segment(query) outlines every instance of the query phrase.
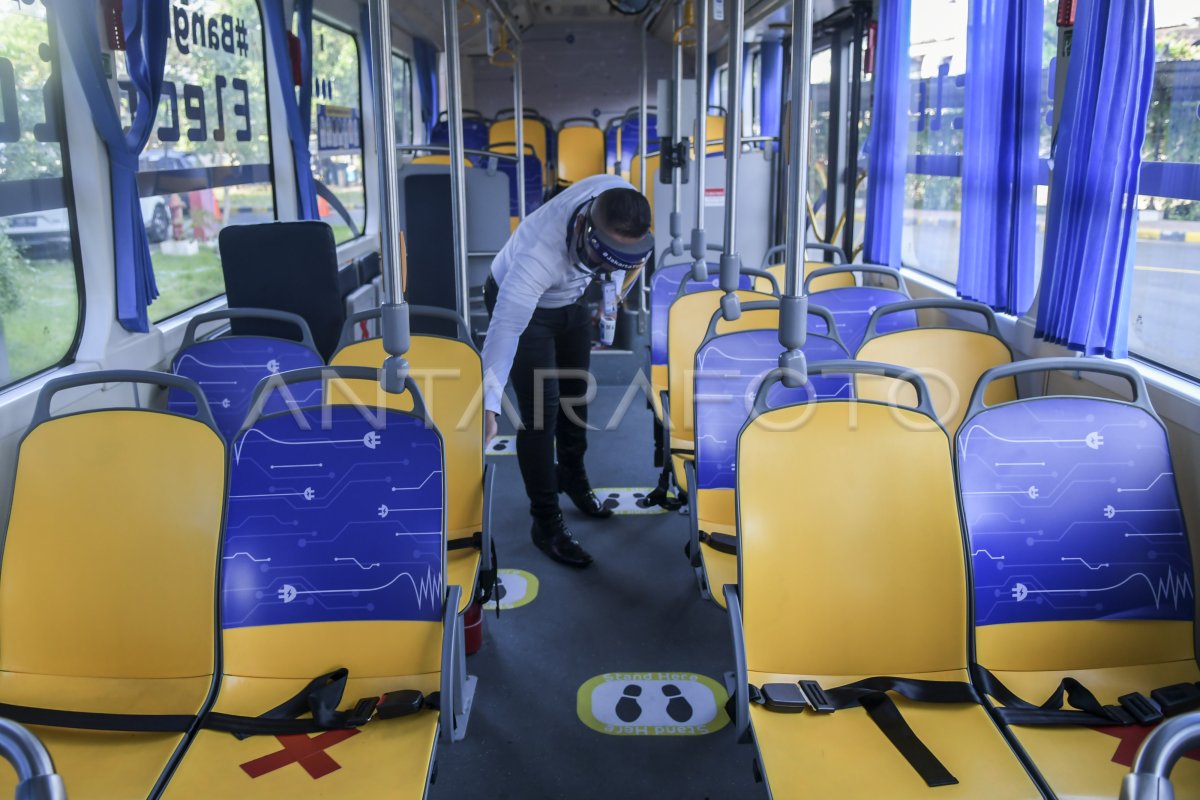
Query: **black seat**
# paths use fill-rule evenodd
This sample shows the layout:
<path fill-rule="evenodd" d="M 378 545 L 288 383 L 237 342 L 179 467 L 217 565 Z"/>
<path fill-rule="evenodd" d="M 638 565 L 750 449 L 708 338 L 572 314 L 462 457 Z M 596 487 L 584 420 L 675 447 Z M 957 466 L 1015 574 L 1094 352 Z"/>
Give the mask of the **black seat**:
<path fill-rule="evenodd" d="M 345 309 L 339 289 L 337 252 L 332 230 L 328 224 L 316 220 L 229 226 L 220 231 L 219 243 L 228 303 L 231 308 L 269 308 L 298 314 L 307 322 L 318 351 L 326 362 L 336 349 L 345 317 Z M 291 335 L 292 327 L 276 321 L 253 319 L 233 319 L 232 330 L 235 335 L 286 338 Z"/>

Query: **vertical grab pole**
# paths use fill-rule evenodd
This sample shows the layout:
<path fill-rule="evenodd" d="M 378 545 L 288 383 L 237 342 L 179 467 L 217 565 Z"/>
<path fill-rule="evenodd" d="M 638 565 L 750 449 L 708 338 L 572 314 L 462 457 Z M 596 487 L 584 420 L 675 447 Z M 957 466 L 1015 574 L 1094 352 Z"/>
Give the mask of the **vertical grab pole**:
<path fill-rule="evenodd" d="M 697 281 L 703 281 L 707 276 L 705 221 L 706 160 L 707 144 L 707 90 L 708 0 L 695 0 L 697 17 L 695 77 L 696 91 L 696 113 L 694 141 L 696 163 L 695 174 L 695 224 L 691 237 L 691 252 L 694 260 L 692 278 Z"/>
<path fill-rule="evenodd" d="M 784 384 L 792 389 L 807 384 L 807 363 L 802 348 L 806 342 L 808 297 L 804 295 L 802 278 L 807 235 L 807 220 L 805 199 L 809 138 L 808 114 L 811 100 L 810 75 L 812 54 L 813 0 L 791 0 L 791 43 L 790 74 L 791 84 L 789 118 L 790 134 L 787 190 L 786 269 L 784 293 L 780 305 L 779 341 L 784 350 L 779 359 Z"/>
<path fill-rule="evenodd" d="M 469 304 L 467 272 L 465 173 L 465 159 L 463 133 L 463 118 L 461 94 L 461 67 L 459 47 L 458 0 L 443 0 L 444 41 L 447 66 L 448 121 L 451 168 L 451 185 L 453 252 L 458 294 L 457 302 L 459 314 L 469 316 Z M 522 161 L 518 159 L 518 170 Z"/>
<path fill-rule="evenodd" d="M 526 183 L 524 152 L 525 139 L 524 134 L 524 123 L 522 56 L 522 48 L 520 39 L 516 38 L 516 54 L 513 67 L 515 134 L 515 140 L 517 156 L 516 169 L 516 176 L 518 188 L 518 217 L 523 222 L 526 216 L 526 195 L 525 191 Z"/>
<path fill-rule="evenodd" d="M 738 167 L 741 145 L 741 123 L 742 65 L 744 49 L 744 0 L 733 0 L 729 18 L 728 110 L 727 114 L 725 151 L 726 165 L 724 251 L 720 261 L 720 289 L 725 293 L 721 301 L 721 309 L 725 320 L 736 320 L 740 315 L 740 304 L 735 293 L 739 283 L 740 261 L 736 246 L 736 202 Z"/>
<path fill-rule="evenodd" d="M 639 164 L 639 178 L 638 189 L 644 195 L 648 194 L 647 182 L 648 176 L 647 164 L 648 152 L 648 104 L 647 91 L 648 69 L 647 44 L 647 28 L 654 15 L 652 13 L 641 27 L 640 34 L 639 118 L 639 140 L 638 144 Z M 648 309 L 646 275 L 646 270 L 639 270 L 638 286 L 639 310 L 643 312 Z"/>
<path fill-rule="evenodd" d="M 388 355 L 384 362 L 381 383 L 386 392 L 402 393 L 408 373 L 408 363 L 404 357 L 410 346 L 409 308 L 405 302 L 399 237 L 398 195 L 395 123 L 391 82 L 391 33 L 387 0 L 369 0 L 368 12 L 375 74 L 374 91 L 375 122 L 379 163 L 383 174 L 380 186 L 382 212 L 380 216 L 380 241 L 385 300 L 381 308 L 381 324 L 384 349 Z"/>
<path fill-rule="evenodd" d="M 845 200 L 844 209 L 843 250 L 850 261 L 854 260 L 855 221 L 854 216 L 858 182 L 858 162 L 860 145 L 859 128 L 862 113 L 863 63 L 863 52 L 862 41 L 865 34 L 866 20 L 870 10 L 870 4 L 857 1 L 852 6 L 854 18 L 851 69 L 851 90 L 848 138 Z"/>
<path fill-rule="evenodd" d="M 681 149 L 678 145 L 684 139 L 682 125 L 683 45 L 678 41 L 673 41 L 672 51 L 673 57 L 671 155 L 676 162 L 681 152 L 683 159 L 687 157 L 686 147 Z M 682 230 L 683 226 L 681 210 L 683 167 L 677 166 L 672 168 L 673 199 L 670 220 L 671 250 L 672 255 L 679 256 L 683 254 Z M 675 30 L 683 26 L 685 0 L 675 0 Z"/>

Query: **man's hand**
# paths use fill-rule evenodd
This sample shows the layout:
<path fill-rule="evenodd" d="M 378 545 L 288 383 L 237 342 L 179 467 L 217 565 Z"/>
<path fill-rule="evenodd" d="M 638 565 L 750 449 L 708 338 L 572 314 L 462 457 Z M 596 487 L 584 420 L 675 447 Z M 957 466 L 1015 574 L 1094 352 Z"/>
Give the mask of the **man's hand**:
<path fill-rule="evenodd" d="M 495 412 L 489 411 L 485 411 L 485 446 L 490 443 L 493 438 L 497 435 L 498 429 L 497 419 Z"/>

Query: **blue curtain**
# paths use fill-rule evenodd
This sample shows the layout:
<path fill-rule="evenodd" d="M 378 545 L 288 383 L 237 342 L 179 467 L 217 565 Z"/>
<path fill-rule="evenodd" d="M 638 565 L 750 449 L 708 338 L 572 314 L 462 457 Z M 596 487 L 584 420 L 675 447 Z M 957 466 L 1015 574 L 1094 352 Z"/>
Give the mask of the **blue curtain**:
<path fill-rule="evenodd" d="M 288 34 L 290 27 L 284 17 L 281 0 L 263 0 L 262 8 L 269 35 L 273 56 L 279 75 L 282 88 L 283 104 L 294 161 L 300 218 L 310 220 L 319 219 L 314 178 L 312 172 L 309 139 L 311 127 L 311 2 L 310 7 L 309 41 L 306 46 L 301 36 L 302 56 L 307 46 L 310 58 L 307 73 L 307 79 L 302 81 L 301 94 L 303 99 L 307 88 L 306 112 L 302 114 L 297 96 L 292 86 L 292 65 L 288 42 Z"/>
<path fill-rule="evenodd" d="M 1043 25 L 1043 5 L 1025 0 L 971 0 L 969 8 L 962 178 L 962 221 L 957 288 L 961 296 L 1013 314 L 1023 314 L 1032 303 L 1036 228 L 1036 194 L 1039 166 L 1039 112 Z"/>
<path fill-rule="evenodd" d="M 1153 82 L 1155 51 L 1152 0 L 1092 0 L 1079 6 L 1051 182 L 1037 334 L 1045 339 L 1085 353 L 1124 357 L 1127 353 L 1128 306 L 1133 252 L 1133 226 L 1146 121 Z"/>
<path fill-rule="evenodd" d="M 909 72 L 910 62 L 909 54 L 911 19 L 911 0 L 882 0 L 880 5 L 871 126 L 867 144 L 868 180 L 864 237 L 864 261 L 885 264 L 897 268 L 901 267 L 901 245 L 908 138 L 908 117 L 910 102 Z"/>
<path fill-rule="evenodd" d="M 425 128 L 426 140 L 430 142 L 433 128 L 437 122 L 439 111 L 438 87 L 439 83 L 438 68 L 438 52 L 432 43 L 425 39 L 418 37 L 414 38 L 413 51 L 414 66 L 420 97 L 422 119 Z"/>
<path fill-rule="evenodd" d="M 761 46 L 760 120 L 762 136 L 779 136 L 781 132 L 781 109 L 783 86 L 784 61 L 783 56 L 784 49 L 782 41 L 764 41 Z"/>
<path fill-rule="evenodd" d="M 718 65 L 715 59 L 711 58 L 708 61 L 708 102 L 710 106 L 720 106 L 720 87 L 717 78 Z"/>
<path fill-rule="evenodd" d="M 298 88 L 298 108 L 304 140 L 306 144 L 310 141 L 312 121 L 313 69 L 313 0 L 295 0 L 295 12 L 297 23 L 296 33 L 300 46 L 300 60 L 301 82 Z"/>
<path fill-rule="evenodd" d="M 126 0 L 123 9 L 128 74 L 136 95 L 136 106 L 129 131 L 124 130 L 102 62 L 95 5 L 84 8 L 62 0 L 51 4 L 68 43 L 94 124 L 107 149 L 109 158 L 118 323 L 131 332 L 149 331 L 148 308 L 158 294 L 137 188 L 138 159 L 151 134 L 161 95 L 170 29 L 168 0 Z"/>

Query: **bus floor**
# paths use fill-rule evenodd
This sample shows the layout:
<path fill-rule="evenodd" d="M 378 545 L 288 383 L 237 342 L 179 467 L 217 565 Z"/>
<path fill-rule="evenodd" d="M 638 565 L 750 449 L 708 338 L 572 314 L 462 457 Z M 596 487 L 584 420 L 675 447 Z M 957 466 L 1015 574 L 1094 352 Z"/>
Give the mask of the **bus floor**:
<path fill-rule="evenodd" d="M 720 687 L 733 662 L 727 616 L 717 605 L 700 599 L 683 549 L 688 533 L 687 519 L 675 512 L 652 515 L 618 515 L 606 520 L 587 519 L 561 496 L 566 523 L 596 560 L 588 569 L 576 570 L 549 560 L 532 545 L 527 502 L 515 456 L 489 456 L 498 467 L 493 525 L 501 571 L 515 569 L 535 574 L 539 584 L 536 598 L 526 605 L 484 615 L 483 648 L 467 660 L 468 671 L 480 679 L 465 741 L 439 745 L 438 772 L 430 800 L 489 798 L 493 800 L 641 798 L 761 798 L 767 794 L 752 776 L 753 747 L 735 744 L 731 726 L 720 713 L 714 723 L 701 727 L 693 723 L 713 715 L 705 683 L 684 672 L 706 677 Z M 594 487 L 654 486 L 658 471 L 652 465 L 652 417 L 640 393 L 614 429 L 590 432 L 587 464 Z M 602 386 L 589 411 L 592 425 L 603 429 L 621 403 L 622 389 Z M 635 721 L 604 734 L 602 717 L 615 722 L 614 709 Z M 577 702 L 583 685 L 611 684 Z M 722 689 L 713 698 L 719 705 L 726 699 Z M 693 724 L 673 725 L 672 717 Z"/>

